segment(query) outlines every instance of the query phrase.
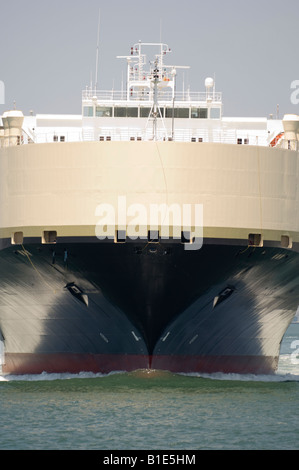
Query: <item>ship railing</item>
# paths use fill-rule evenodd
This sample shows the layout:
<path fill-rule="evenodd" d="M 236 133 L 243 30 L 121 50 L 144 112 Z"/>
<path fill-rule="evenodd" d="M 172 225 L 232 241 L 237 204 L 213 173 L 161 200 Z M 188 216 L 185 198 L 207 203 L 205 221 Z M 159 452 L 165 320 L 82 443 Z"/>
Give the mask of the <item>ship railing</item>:
<path fill-rule="evenodd" d="M 162 127 L 157 129 L 156 134 L 156 141 L 163 141 L 187 142 L 210 143 L 215 143 L 232 144 L 258 146 L 268 146 L 267 137 L 263 135 L 246 137 L 242 137 L 234 132 L 222 132 L 219 130 L 206 130 L 196 131 L 193 129 L 179 129 L 178 127 L 172 135 L 171 129 L 163 128 Z M 149 141 L 154 139 L 153 130 L 150 126 L 146 129 L 134 128 L 129 129 L 125 128 L 119 128 L 117 129 L 108 127 L 95 130 L 94 128 L 89 128 L 87 127 L 83 129 L 83 141 Z"/>
<path fill-rule="evenodd" d="M 132 92 L 111 90 L 107 91 L 89 90 L 82 91 L 82 101 L 95 101 L 104 102 L 131 101 L 142 101 L 151 105 L 153 101 L 153 95 L 152 91 L 140 90 L 139 91 L 133 90 Z M 184 102 L 207 102 L 222 103 L 222 92 L 191 92 L 187 90 L 187 91 L 176 92 L 174 97 L 175 101 Z M 160 90 L 158 96 L 159 101 L 173 102 L 173 96 L 172 91 L 166 90 Z"/>
<path fill-rule="evenodd" d="M 146 141 L 153 140 L 153 129 L 151 125 L 146 128 L 118 128 L 108 127 L 102 128 L 84 127 L 79 131 L 65 132 L 57 133 L 57 131 L 47 132 L 35 132 L 34 139 L 35 143 L 71 142 L 94 141 Z M 234 130 L 224 132 L 219 129 L 196 129 L 176 128 L 172 134 L 172 129 L 165 127 L 158 127 L 156 133 L 156 139 L 159 141 L 168 141 L 172 140 L 178 142 L 219 143 L 258 146 L 268 146 L 267 137 L 261 133 L 260 135 L 241 135 Z M 299 150 L 299 143 L 296 141 L 282 141 L 278 147 L 293 150 Z M 27 139 L 22 140 L 23 144 L 32 143 L 32 139 Z"/>
<path fill-rule="evenodd" d="M 80 142 L 84 140 L 82 131 L 77 131 L 79 132 L 72 131 L 74 132 L 60 132 L 62 133 L 54 132 L 38 132 L 35 134 L 35 138 L 34 142 L 37 143 L 43 143 L 64 142 Z"/>
<path fill-rule="evenodd" d="M 116 130 L 112 128 L 108 128 L 100 130 L 92 128 L 83 128 L 82 132 L 78 132 L 64 133 L 60 135 L 52 132 L 46 133 L 36 133 L 34 143 L 52 143 L 75 142 L 114 141 L 149 141 L 154 139 L 153 130 L 149 128 L 145 130 L 135 129 L 120 129 Z M 156 140 L 159 141 L 191 142 L 206 143 L 213 143 L 232 144 L 258 146 L 268 146 L 267 139 L 263 136 L 248 138 L 241 138 L 232 133 L 225 134 L 215 131 L 211 133 L 210 131 L 194 132 L 194 130 L 176 129 L 173 136 L 171 130 L 157 129 Z M 291 148 L 287 142 L 279 147 L 294 150 L 299 150 L 298 142 L 294 142 Z M 34 142 L 31 139 L 24 139 L 21 144 L 29 144 Z"/>
<path fill-rule="evenodd" d="M 67 132 L 64 130 L 60 132 L 55 131 L 45 132 L 35 132 L 34 136 L 23 133 L 22 137 L 18 145 L 34 143 L 39 143 L 97 141 L 105 140 L 110 141 L 146 141 L 153 140 L 154 136 L 152 124 L 144 128 L 122 128 L 108 127 L 98 128 L 85 126 L 79 131 L 74 130 Z M 168 127 L 159 126 L 156 131 L 156 140 L 161 141 L 165 141 L 172 140 L 178 142 L 198 142 L 232 144 L 258 146 L 269 146 L 267 138 L 263 133 L 249 135 L 241 134 L 234 130 L 208 129 L 176 128 L 173 130 Z M 296 141 L 288 141 L 282 140 L 277 147 L 292 150 L 299 150 L 299 143 Z"/>

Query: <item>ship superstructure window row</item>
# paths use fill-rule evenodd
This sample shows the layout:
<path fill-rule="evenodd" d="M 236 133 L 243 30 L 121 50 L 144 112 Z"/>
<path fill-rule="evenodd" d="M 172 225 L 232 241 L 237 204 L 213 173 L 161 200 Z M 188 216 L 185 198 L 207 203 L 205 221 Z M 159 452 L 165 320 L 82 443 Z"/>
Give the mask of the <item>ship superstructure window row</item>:
<path fill-rule="evenodd" d="M 152 108 L 143 106 L 139 107 L 123 106 L 83 106 L 83 117 L 94 117 L 107 118 L 111 117 L 120 118 L 149 118 L 150 114 Z M 162 118 L 169 119 L 175 118 L 176 119 L 221 119 L 221 112 L 220 108 L 211 108 L 209 109 L 205 107 L 173 107 L 159 107 Z"/>

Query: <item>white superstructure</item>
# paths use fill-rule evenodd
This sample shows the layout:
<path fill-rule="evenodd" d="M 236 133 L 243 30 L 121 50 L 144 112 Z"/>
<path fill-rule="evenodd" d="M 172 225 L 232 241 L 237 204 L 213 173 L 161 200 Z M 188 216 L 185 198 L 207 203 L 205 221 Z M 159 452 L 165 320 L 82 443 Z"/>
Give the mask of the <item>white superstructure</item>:
<path fill-rule="evenodd" d="M 177 75 L 180 70 L 188 67 L 164 64 L 164 57 L 172 51 L 164 43 L 145 43 L 139 42 L 132 47 L 130 55 L 117 57 L 127 61 L 126 84 L 122 84 L 121 90 L 100 91 L 87 87 L 82 94 L 82 115 L 47 115 L 25 116 L 18 140 L 6 138 L 9 132 L 7 116 L 3 114 L 2 125 L 0 129 L 0 146 L 31 143 L 95 141 L 122 141 L 147 140 L 207 143 L 223 143 L 258 146 L 278 146 L 289 149 L 296 150 L 299 135 L 297 131 L 297 117 L 288 115 L 285 120 L 261 118 L 228 118 L 223 116 L 223 107 L 222 94 L 216 91 L 214 78 L 207 77 L 204 82 L 205 92 L 191 92 L 190 89 L 177 91 Z M 144 50 L 149 50 L 154 56 L 153 62 L 149 62 Z"/>

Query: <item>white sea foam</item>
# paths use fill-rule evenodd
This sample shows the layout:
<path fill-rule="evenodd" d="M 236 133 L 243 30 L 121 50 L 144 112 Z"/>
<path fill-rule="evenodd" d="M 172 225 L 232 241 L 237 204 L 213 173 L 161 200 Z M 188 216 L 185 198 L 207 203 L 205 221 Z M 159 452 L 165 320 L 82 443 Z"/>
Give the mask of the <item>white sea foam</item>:
<path fill-rule="evenodd" d="M 181 374 L 190 377 L 196 377 L 213 380 L 226 381 L 234 381 L 253 382 L 251 381 L 258 382 L 299 382 L 299 375 L 290 373 L 281 373 L 277 372 L 276 374 L 266 375 L 243 374 L 229 373 L 227 374 L 223 373 L 205 374 L 193 373 L 185 374 Z"/>
<path fill-rule="evenodd" d="M 296 373 L 286 371 L 280 368 L 277 373 L 269 375 L 240 374 L 234 373 L 215 373 L 211 374 L 199 373 L 187 373 L 173 374 L 173 375 L 206 379 L 222 381 L 232 381 L 255 382 L 299 382 L 299 371 Z M 34 382 L 79 379 L 88 379 L 103 378 L 117 374 L 127 374 L 124 372 L 112 372 L 108 374 L 82 372 L 78 374 L 60 373 L 62 374 L 51 374 L 43 372 L 45 373 L 34 375 L 0 375 L 0 382 L 11 382 L 15 381 Z M 143 374 L 138 374 L 141 378 L 146 376 Z"/>
<path fill-rule="evenodd" d="M 82 372 L 77 374 L 63 373 L 52 373 L 52 374 L 44 372 L 40 374 L 12 375 L 0 375 L 0 382 L 23 381 L 52 381 L 59 380 L 82 379 L 89 379 L 106 377 L 114 374 L 118 374 L 122 372 L 112 372 L 108 374 L 97 373 L 97 374 L 89 372 Z"/>

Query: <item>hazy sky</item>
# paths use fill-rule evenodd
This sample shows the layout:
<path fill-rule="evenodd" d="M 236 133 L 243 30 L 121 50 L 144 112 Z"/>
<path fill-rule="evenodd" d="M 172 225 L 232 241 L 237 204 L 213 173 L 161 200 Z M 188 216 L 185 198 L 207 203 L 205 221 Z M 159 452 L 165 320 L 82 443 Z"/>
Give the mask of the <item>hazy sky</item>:
<path fill-rule="evenodd" d="M 99 74 L 99 89 L 120 89 L 122 73 L 126 73 L 126 64 L 115 56 L 129 54 L 131 46 L 141 40 L 145 42 L 160 42 L 160 35 L 173 51 L 168 58 L 168 63 L 179 65 L 190 65 L 191 69 L 184 74 L 185 88 L 190 84 L 191 91 L 204 91 L 204 79 L 215 74 L 217 91 L 223 91 L 224 114 L 228 116 L 267 116 L 271 113 L 275 114 L 278 103 L 281 117 L 285 113 L 299 113 L 299 106 L 291 103 L 291 82 L 299 79 L 298 41 L 299 35 L 299 0 L 164 0 L 16 0 L 12 1 L 0 0 L 0 79 L 5 85 L 5 105 L 0 105 L 0 114 L 13 107 L 13 101 L 27 115 L 31 109 L 36 113 L 81 114 L 81 92 L 90 82 L 91 73 L 95 77 L 96 47 L 99 9 L 101 16 Z"/>

